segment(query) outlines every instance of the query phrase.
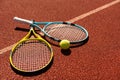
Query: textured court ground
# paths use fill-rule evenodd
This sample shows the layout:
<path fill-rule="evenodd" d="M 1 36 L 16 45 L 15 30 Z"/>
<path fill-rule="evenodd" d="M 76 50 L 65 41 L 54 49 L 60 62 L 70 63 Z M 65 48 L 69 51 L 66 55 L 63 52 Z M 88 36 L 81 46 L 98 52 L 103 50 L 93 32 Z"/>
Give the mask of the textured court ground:
<path fill-rule="evenodd" d="M 0 80 L 120 80 L 120 35 L 119 37 L 120 31 L 120 0 L 1 0 L 0 5 Z M 69 21 L 69 20 L 75 23 L 83 26 L 88 30 L 89 34 L 89 40 L 85 45 L 78 47 L 69 49 L 71 50 L 66 56 L 66 54 L 62 52 L 60 48 L 53 45 L 52 45 L 54 52 L 54 60 L 52 66 L 45 72 L 41 74 L 34 76 L 30 76 L 28 77 L 16 74 L 11 68 L 9 64 L 9 56 L 10 50 L 12 45 L 22 38 L 27 32 L 16 31 L 15 28 L 17 26 L 21 27 L 28 28 L 28 25 L 26 25 L 13 21 L 13 16 L 16 16 L 28 19 L 34 19 L 37 21 Z M 84 14 L 95 9 L 115 1 L 117 1 L 116 3 L 108 7 L 98 11 L 93 14 L 87 13 L 91 15 L 85 17 L 81 19 L 80 18 L 74 21 L 74 18 Z"/>

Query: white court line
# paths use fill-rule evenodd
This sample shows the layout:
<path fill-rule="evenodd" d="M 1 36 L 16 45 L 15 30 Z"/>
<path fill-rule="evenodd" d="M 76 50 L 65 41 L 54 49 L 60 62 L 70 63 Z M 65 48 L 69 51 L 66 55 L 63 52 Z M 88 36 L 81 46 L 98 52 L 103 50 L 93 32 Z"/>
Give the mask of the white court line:
<path fill-rule="evenodd" d="M 68 22 L 74 22 L 84 18 L 98 12 L 112 6 L 120 2 L 120 0 L 117 0 L 113 1 L 102 6 L 88 12 L 76 17 L 72 19 L 68 20 Z"/>
<path fill-rule="evenodd" d="M 102 6 L 88 12 L 76 17 L 69 20 L 67 21 L 70 22 L 74 22 L 82 19 L 93 14 L 105 9 L 114 5 L 120 2 L 120 0 L 115 0 Z M 10 50 L 11 50 L 11 49 L 14 45 L 15 44 L 11 45 L 0 50 L 0 54 L 2 54 Z"/>
<path fill-rule="evenodd" d="M 11 45 L 0 50 L 0 54 L 2 54 L 12 49 L 12 48 L 16 43 L 12 45 Z"/>

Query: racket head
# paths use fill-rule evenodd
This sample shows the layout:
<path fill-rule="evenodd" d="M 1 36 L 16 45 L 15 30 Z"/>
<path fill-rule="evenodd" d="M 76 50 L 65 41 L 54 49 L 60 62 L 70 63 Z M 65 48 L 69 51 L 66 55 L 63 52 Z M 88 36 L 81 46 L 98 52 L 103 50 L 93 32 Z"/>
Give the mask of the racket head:
<path fill-rule="evenodd" d="M 30 30 L 26 36 L 22 39 L 12 48 L 9 59 L 10 59 L 10 63 L 12 67 L 13 68 L 18 71 L 20 72 L 27 73 L 31 73 L 40 71 L 45 68 L 52 62 L 53 58 L 53 51 L 50 44 L 45 40 L 39 36 L 37 36 L 39 35 L 35 33 L 34 29 L 30 29 Z M 37 38 L 30 38 L 31 35 L 33 35 Z"/>
<path fill-rule="evenodd" d="M 46 35 L 44 35 L 48 37 L 45 37 L 47 41 L 48 40 L 50 42 L 51 42 L 56 45 L 58 45 L 60 41 L 65 39 L 70 41 L 71 47 L 73 46 L 77 46 L 85 43 L 88 39 L 88 31 L 83 27 L 79 25 L 67 22 L 52 22 L 48 23 L 48 24 L 44 26 L 43 30 Z"/>

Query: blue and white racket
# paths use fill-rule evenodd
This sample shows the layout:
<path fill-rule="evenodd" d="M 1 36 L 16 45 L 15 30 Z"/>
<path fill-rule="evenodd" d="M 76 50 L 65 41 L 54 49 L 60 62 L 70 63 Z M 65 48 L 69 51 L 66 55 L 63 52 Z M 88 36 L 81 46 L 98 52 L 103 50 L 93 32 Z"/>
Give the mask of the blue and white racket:
<path fill-rule="evenodd" d="M 38 29 L 42 32 L 43 32 L 46 39 L 47 40 L 51 43 L 56 43 L 54 44 L 58 45 L 60 41 L 65 39 L 66 40 L 70 41 L 70 46 L 74 46 L 78 45 L 82 43 L 88 39 L 88 31 L 83 27 L 79 25 L 67 22 L 37 22 L 33 21 L 20 18 L 16 17 L 14 17 L 14 20 L 29 24 L 36 27 Z M 42 27 L 41 29 L 40 25 L 44 25 L 43 29 Z"/>

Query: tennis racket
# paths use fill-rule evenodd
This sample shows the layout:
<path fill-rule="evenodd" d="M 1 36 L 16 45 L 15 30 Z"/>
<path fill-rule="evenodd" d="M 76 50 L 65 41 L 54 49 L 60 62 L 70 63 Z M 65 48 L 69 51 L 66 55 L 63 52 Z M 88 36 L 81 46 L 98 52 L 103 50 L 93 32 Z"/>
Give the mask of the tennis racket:
<path fill-rule="evenodd" d="M 35 31 L 33 26 L 31 24 L 30 29 L 30 30 L 27 35 L 16 44 L 12 49 L 10 55 L 10 63 L 13 69 L 17 70 L 19 72 L 27 73 L 31 73 L 40 71 L 45 68 L 52 62 L 53 56 L 53 51 L 50 44 L 45 40 L 38 35 Z"/>
<path fill-rule="evenodd" d="M 79 25 L 67 22 L 37 22 L 24 19 L 16 17 L 14 17 L 14 21 L 15 20 L 29 24 L 30 24 L 34 26 L 44 33 L 44 35 L 45 39 L 51 43 L 56 44 L 54 45 L 58 45 L 60 41 L 65 39 L 70 41 L 71 47 L 73 46 L 77 46 L 82 44 L 86 42 L 88 39 L 88 31 L 83 27 Z M 44 25 L 43 29 L 38 25 Z"/>

